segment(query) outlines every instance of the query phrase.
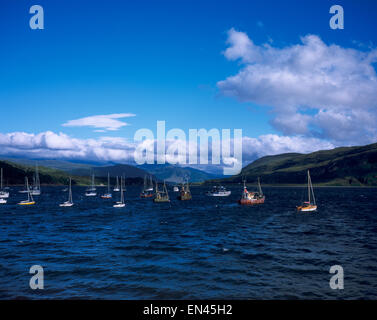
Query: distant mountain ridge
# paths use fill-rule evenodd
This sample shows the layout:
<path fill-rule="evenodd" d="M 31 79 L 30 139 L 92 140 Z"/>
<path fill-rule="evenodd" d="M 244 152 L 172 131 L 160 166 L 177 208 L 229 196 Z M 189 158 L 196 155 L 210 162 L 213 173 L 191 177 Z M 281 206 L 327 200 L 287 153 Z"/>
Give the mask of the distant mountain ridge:
<path fill-rule="evenodd" d="M 11 184 L 18 183 L 22 183 L 24 176 L 34 172 L 35 164 L 38 163 L 41 173 L 51 173 L 54 177 L 47 178 L 47 175 L 42 181 L 42 183 L 62 183 L 63 176 L 67 180 L 69 175 L 75 176 L 77 180 L 87 183 L 90 175 L 94 174 L 96 178 L 102 183 L 109 173 L 111 178 L 111 184 L 115 183 L 115 176 L 123 177 L 122 176 L 133 183 L 143 183 L 144 175 L 152 175 L 154 179 L 162 181 L 165 180 L 172 183 L 182 183 L 187 177 L 190 182 L 202 182 L 206 180 L 221 177 L 218 175 L 211 174 L 201 170 L 189 167 L 183 167 L 167 164 L 162 165 L 158 164 L 148 164 L 137 166 L 126 164 L 113 164 L 74 162 L 63 160 L 44 159 L 38 160 L 18 158 L 10 158 L 3 157 L 3 161 L 13 168 L 8 174 L 12 178 L 9 183 Z M 16 180 L 13 179 L 17 170 Z"/>
<path fill-rule="evenodd" d="M 333 186 L 377 186 L 377 142 L 366 146 L 346 147 L 341 147 L 330 150 L 325 150 L 314 152 L 309 154 L 291 153 L 263 157 L 256 160 L 243 168 L 240 174 L 226 179 L 217 180 L 217 182 L 226 183 L 236 183 L 241 182 L 245 177 L 248 182 L 255 182 L 259 176 L 263 184 L 304 184 L 306 180 L 306 173 L 309 168 L 313 183 L 317 184 Z"/>
<path fill-rule="evenodd" d="M 164 180 L 167 182 L 176 183 L 182 183 L 187 179 L 191 182 L 203 182 L 209 179 L 214 179 L 220 177 L 219 175 L 215 175 L 201 170 L 190 167 L 183 167 L 174 165 L 166 164 L 145 164 L 137 167 L 149 172 L 161 181 Z"/>

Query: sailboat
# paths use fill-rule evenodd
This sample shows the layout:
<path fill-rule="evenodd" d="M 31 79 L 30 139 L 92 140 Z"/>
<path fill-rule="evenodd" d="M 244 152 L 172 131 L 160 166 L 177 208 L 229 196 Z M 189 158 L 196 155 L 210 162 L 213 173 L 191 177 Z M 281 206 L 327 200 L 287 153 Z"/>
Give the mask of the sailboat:
<path fill-rule="evenodd" d="M 120 201 L 113 205 L 113 207 L 118 208 L 126 207 L 125 206 L 124 197 L 123 186 L 123 182 L 121 177 L 121 182 L 120 187 L 121 185 L 120 192 Z"/>
<path fill-rule="evenodd" d="M 112 198 L 112 194 L 110 192 L 110 177 L 108 172 L 108 176 L 107 189 L 108 189 L 107 193 L 101 196 L 101 198 L 105 199 L 109 199 Z"/>
<path fill-rule="evenodd" d="M 119 192 L 120 190 L 119 183 L 119 179 L 117 175 L 116 180 L 116 185 L 113 190 L 115 192 Z"/>
<path fill-rule="evenodd" d="M 3 189 L 3 168 L 1 168 L 1 172 L 0 187 L 0 199 L 4 199 L 9 197 L 9 192 L 5 191 L 5 189 Z M 0 203 L 4 203 L 5 202 L 0 202 Z"/>
<path fill-rule="evenodd" d="M 61 207 L 69 207 L 73 206 L 72 192 L 71 183 L 71 177 L 69 180 L 69 192 L 68 201 L 65 202 L 59 205 Z"/>
<path fill-rule="evenodd" d="M 156 180 L 156 194 L 154 199 L 152 200 L 157 203 L 164 202 L 170 202 L 169 196 L 166 185 L 165 181 L 164 180 L 163 190 L 161 191 L 159 191 L 158 187 L 158 183 Z"/>
<path fill-rule="evenodd" d="M 34 182 L 33 186 L 30 192 L 31 192 L 32 195 L 36 196 L 41 194 L 40 180 L 39 177 L 38 166 L 36 163 L 36 169 L 34 179 L 33 177 Z"/>
<path fill-rule="evenodd" d="M 262 191 L 262 189 L 260 184 L 260 180 L 258 177 L 258 192 L 249 192 L 246 187 L 246 180 L 243 181 L 244 185 L 242 194 L 241 198 L 238 202 L 239 204 L 244 205 L 248 205 L 263 204 L 265 201 L 265 197 Z"/>
<path fill-rule="evenodd" d="M 97 195 L 95 186 L 94 181 L 94 174 L 92 174 L 92 178 L 91 187 L 88 188 L 85 194 L 85 196 L 95 196 Z"/>
<path fill-rule="evenodd" d="M 183 182 L 181 188 L 180 195 L 177 197 L 179 201 L 180 200 L 184 201 L 187 200 L 191 200 L 192 198 L 191 192 L 189 188 L 189 184 L 187 179 L 186 186 Z"/>
<path fill-rule="evenodd" d="M 144 179 L 144 186 L 142 191 L 140 195 L 141 198 L 149 198 L 154 196 L 153 187 L 152 176 L 150 176 L 150 181 L 148 184 L 147 180 L 147 176 L 145 174 Z"/>
<path fill-rule="evenodd" d="M 28 200 L 25 200 L 18 203 L 20 205 L 34 205 L 35 203 L 35 202 L 30 191 L 28 182 L 28 178 L 26 176 L 25 178 L 25 182 L 26 188 L 28 192 L 27 191 L 28 196 Z"/>
<path fill-rule="evenodd" d="M 297 211 L 302 212 L 312 212 L 317 210 L 317 207 L 314 194 L 313 188 L 312 184 L 309 170 L 307 171 L 308 189 L 308 201 L 303 202 L 301 206 L 297 206 Z"/>
<path fill-rule="evenodd" d="M 18 193 L 29 193 L 30 191 L 29 192 L 26 184 L 26 179 L 25 181 L 25 185 L 23 190 L 19 190 Z"/>

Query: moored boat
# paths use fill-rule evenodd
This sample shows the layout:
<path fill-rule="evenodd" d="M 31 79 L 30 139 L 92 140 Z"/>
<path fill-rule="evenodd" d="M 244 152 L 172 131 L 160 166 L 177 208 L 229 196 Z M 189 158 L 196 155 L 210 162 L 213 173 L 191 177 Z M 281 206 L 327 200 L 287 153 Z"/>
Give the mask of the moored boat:
<path fill-rule="evenodd" d="M 161 192 L 158 188 L 158 183 L 156 180 L 156 194 L 154 199 L 152 200 L 156 203 L 166 202 L 170 202 L 170 200 L 166 185 L 165 180 L 164 182 L 163 189 Z"/>
<path fill-rule="evenodd" d="M 246 180 L 244 180 L 244 185 L 242 194 L 241 198 L 238 202 L 239 204 L 244 205 L 250 205 L 263 204 L 265 201 L 265 197 L 262 191 L 259 178 L 258 179 L 258 192 L 251 192 L 247 190 L 246 184 Z"/>
<path fill-rule="evenodd" d="M 108 172 L 108 177 L 107 188 L 108 190 L 106 191 L 108 192 L 102 195 L 101 196 L 102 199 L 110 199 L 112 198 L 112 194 L 110 192 L 110 177 Z"/>
<path fill-rule="evenodd" d="M 315 199 L 314 192 L 312 184 L 309 170 L 307 171 L 308 189 L 308 201 L 304 201 L 301 206 L 297 206 L 297 211 L 300 212 L 313 212 L 317 210 L 316 200 Z"/>
<path fill-rule="evenodd" d="M 220 197 L 225 197 L 230 195 L 232 191 L 226 190 L 226 188 L 222 186 L 214 186 L 211 191 L 207 191 L 206 194 L 207 196 Z"/>
<path fill-rule="evenodd" d="M 65 202 L 59 205 L 61 207 L 70 207 L 74 205 L 73 202 L 72 196 L 71 181 L 71 177 L 69 180 L 69 192 L 68 201 Z"/>
<path fill-rule="evenodd" d="M 142 191 L 140 195 L 141 198 L 149 198 L 154 197 L 154 190 L 153 185 L 152 176 L 150 176 L 150 180 L 148 183 L 147 178 L 147 177 L 145 174 L 144 179 L 144 186 Z"/>
<path fill-rule="evenodd" d="M 35 202 L 30 191 L 28 182 L 28 178 L 26 177 L 25 176 L 25 180 L 26 190 L 28 195 L 28 199 L 26 200 L 21 201 L 17 204 L 22 205 L 34 205 L 35 203 Z"/>
<path fill-rule="evenodd" d="M 177 198 L 182 201 L 191 200 L 192 198 L 191 192 L 189 188 L 189 186 L 188 179 L 185 185 L 183 182 L 182 185 L 181 189 L 180 194 Z"/>
<path fill-rule="evenodd" d="M 97 195 L 94 181 L 95 177 L 94 179 L 94 174 L 92 174 L 91 187 L 89 187 L 86 191 L 85 196 L 90 197 L 96 196 Z"/>
<path fill-rule="evenodd" d="M 116 202 L 113 206 L 115 208 L 120 208 L 125 207 L 124 194 L 123 187 L 123 183 L 122 178 L 121 176 L 120 192 L 120 201 Z"/>
<path fill-rule="evenodd" d="M 3 168 L 1 168 L 1 172 L 0 185 L 0 199 L 4 199 L 9 198 L 9 192 L 4 190 L 3 187 Z M 0 202 L 1 203 L 6 203 L 6 201 L 4 202 Z"/>

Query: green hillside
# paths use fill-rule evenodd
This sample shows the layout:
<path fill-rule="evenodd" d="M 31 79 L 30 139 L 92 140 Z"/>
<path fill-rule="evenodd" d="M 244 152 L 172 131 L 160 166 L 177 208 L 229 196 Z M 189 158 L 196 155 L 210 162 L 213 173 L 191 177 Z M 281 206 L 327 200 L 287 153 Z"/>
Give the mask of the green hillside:
<path fill-rule="evenodd" d="M 339 186 L 377 186 L 377 143 L 365 146 L 351 147 L 344 147 L 314 152 L 309 154 L 303 154 L 293 153 L 262 157 L 243 168 L 240 174 L 227 179 L 217 180 L 217 182 L 228 183 L 237 183 L 242 181 L 244 176 L 248 182 L 254 182 L 260 176 L 262 184 L 301 184 L 305 183 L 306 177 L 306 170 L 310 170 L 313 183 L 318 185 Z"/>
<path fill-rule="evenodd" d="M 25 176 L 28 177 L 30 182 L 32 182 L 32 179 L 35 172 L 35 167 L 31 166 L 23 165 L 9 161 L 0 160 L 0 168 L 3 168 L 3 173 L 4 177 L 3 179 L 4 185 L 23 185 L 25 180 Z M 39 169 L 39 173 L 41 184 L 51 184 L 62 185 L 67 184 L 70 175 L 66 172 L 54 169 L 41 166 Z M 86 185 L 90 183 L 89 177 L 72 176 L 72 183 L 80 185 Z"/>

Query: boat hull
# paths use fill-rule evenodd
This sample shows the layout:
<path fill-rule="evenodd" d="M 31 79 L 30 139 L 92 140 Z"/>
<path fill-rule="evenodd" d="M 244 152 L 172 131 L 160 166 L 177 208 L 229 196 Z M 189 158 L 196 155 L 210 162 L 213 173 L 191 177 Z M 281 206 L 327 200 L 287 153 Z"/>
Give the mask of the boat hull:
<path fill-rule="evenodd" d="M 73 203 L 64 203 L 59 205 L 61 207 L 72 207 L 73 205 Z"/>
<path fill-rule="evenodd" d="M 263 204 L 265 202 L 265 198 L 260 198 L 262 199 L 241 199 L 237 202 L 241 205 L 254 205 Z"/>
<path fill-rule="evenodd" d="M 33 205 L 36 203 L 33 201 L 23 201 L 17 204 L 21 205 L 25 205 L 23 206 L 29 205 Z"/>
<path fill-rule="evenodd" d="M 115 208 L 120 208 L 125 207 L 125 204 L 116 204 L 112 206 Z"/>
<path fill-rule="evenodd" d="M 166 199 L 162 198 L 158 199 L 159 198 L 156 198 L 152 200 L 156 203 L 170 202 L 170 199 Z"/>
<path fill-rule="evenodd" d="M 0 199 L 0 204 L 6 204 L 7 202 L 8 201 L 4 199 Z"/>
<path fill-rule="evenodd" d="M 154 196 L 154 194 L 142 194 L 144 193 L 140 194 L 140 197 L 143 198 L 150 198 Z"/>
<path fill-rule="evenodd" d="M 218 193 L 207 193 L 207 196 L 218 197 L 226 197 L 230 195 L 231 193 L 231 191 L 226 191 L 228 192 Z"/>
<path fill-rule="evenodd" d="M 96 193 L 86 193 L 85 196 L 89 197 L 93 197 L 97 195 Z"/>
<path fill-rule="evenodd" d="M 308 206 L 301 206 L 297 207 L 297 211 L 300 212 L 313 212 L 317 210 L 317 206 L 315 205 L 310 205 Z"/>
<path fill-rule="evenodd" d="M 9 192 L 0 192 L 0 199 L 9 198 Z"/>

